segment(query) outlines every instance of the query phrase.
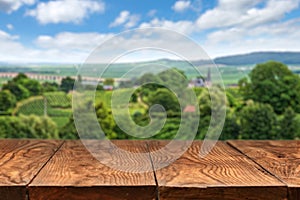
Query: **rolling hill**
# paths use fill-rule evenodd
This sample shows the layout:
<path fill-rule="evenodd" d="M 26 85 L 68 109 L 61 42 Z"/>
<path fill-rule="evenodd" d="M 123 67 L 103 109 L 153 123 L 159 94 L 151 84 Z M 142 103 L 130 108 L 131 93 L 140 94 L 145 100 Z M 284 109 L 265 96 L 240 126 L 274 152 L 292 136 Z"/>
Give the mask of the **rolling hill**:
<path fill-rule="evenodd" d="M 231 65 L 253 65 L 259 63 L 261 63 L 272 60 L 278 61 L 287 64 L 300 64 L 300 52 L 255 52 L 251 53 L 238 55 L 219 57 L 215 59 L 214 60 L 216 64 Z"/>

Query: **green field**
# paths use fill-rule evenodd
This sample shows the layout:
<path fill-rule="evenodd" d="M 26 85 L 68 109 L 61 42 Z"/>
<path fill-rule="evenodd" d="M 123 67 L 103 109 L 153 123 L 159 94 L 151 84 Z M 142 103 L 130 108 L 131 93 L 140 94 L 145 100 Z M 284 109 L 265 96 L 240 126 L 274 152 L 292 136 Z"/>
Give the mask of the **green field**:
<path fill-rule="evenodd" d="M 46 75 L 67 76 L 76 76 L 80 69 L 84 71 L 84 75 L 94 77 L 99 77 L 99 74 L 97 73 L 103 70 L 107 67 L 104 63 L 96 66 L 84 66 L 84 69 L 81 65 L 67 64 L 54 64 L 52 65 L 40 65 L 18 66 L 0 66 L 0 72 L 11 72 L 34 73 Z M 170 68 L 177 68 L 185 72 L 185 73 L 189 79 L 199 76 L 198 72 L 188 63 L 186 62 L 167 60 L 159 60 L 157 61 L 143 62 L 135 64 L 133 63 L 126 63 L 114 64 L 110 66 L 102 75 L 103 78 L 119 78 L 126 73 L 132 69 L 138 66 L 144 65 L 155 66 L 161 64 Z M 238 80 L 246 76 L 251 70 L 255 66 L 251 65 L 247 65 L 225 66 L 220 65 L 219 68 L 223 81 L 225 85 L 232 84 L 237 84 Z M 300 74 L 300 65 L 289 65 L 289 68 L 296 73 Z M 6 79 L 0 79 L 0 84 L 8 80 Z M 208 73 L 200 74 L 205 77 L 207 74 Z M 202 67 L 195 67 L 200 69 Z"/>
<path fill-rule="evenodd" d="M 64 126 L 68 122 L 71 115 L 72 115 L 71 100 L 72 98 L 70 94 L 68 95 L 62 92 L 54 92 L 52 93 L 47 93 L 43 96 L 32 97 L 28 99 L 22 101 L 18 103 L 13 113 L 15 115 L 19 115 L 21 114 L 26 115 L 30 115 L 32 114 L 40 116 L 44 116 L 45 114 L 51 118 L 56 123 L 59 128 Z M 111 99 L 112 91 L 97 91 L 95 95 L 95 103 L 97 104 L 103 102 L 107 108 L 111 108 Z M 131 104 L 129 105 L 130 113 L 133 114 L 136 112 L 145 113 L 145 107 L 137 103 Z M 127 89 L 120 90 L 126 92 Z M 46 97 L 47 102 L 45 100 Z M 46 102 L 46 106 L 45 103 Z"/>
<path fill-rule="evenodd" d="M 80 67 L 76 65 L 65 65 L 57 66 L 59 65 L 50 66 L 44 65 L 46 66 L 38 66 L 20 67 L 12 68 L 4 67 L 0 67 L 0 72 L 10 72 L 35 73 L 45 75 L 68 76 L 76 76 Z M 224 82 L 224 84 L 236 84 L 238 80 L 246 75 L 251 70 L 252 66 L 221 66 L 219 69 Z M 102 75 L 103 78 L 120 78 L 125 74 L 132 69 L 136 67 L 136 65 L 128 63 L 129 64 L 115 64 L 109 67 Z M 177 68 L 185 72 L 185 73 L 189 79 L 194 78 L 200 75 L 197 70 L 196 70 L 185 62 L 166 62 L 165 65 L 170 68 Z M 85 76 L 98 77 L 98 70 L 91 69 L 86 71 L 92 71 L 90 72 L 85 72 L 84 74 Z M 96 66 L 101 69 L 105 69 L 106 65 Z M 204 74 L 200 74 L 205 77 L 207 74 L 205 71 Z M 154 67 L 158 62 L 153 62 Z M 148 62 L 147 65 L 151 65 L 151 62 Z M 0 79 L 0 83 L 5 81 Z M 299 70 L 298 68 L 294 70 Z"/>
<path fill-rule="evenodd" d="M 42 96 L 32 97 L 28 99 L 22 101 L 18 103 L 14 111 L 13 112 L 14 115 L 29 115 L 33 114 L 35 115 L 42 116 L 46 115 L 53 119 L 56 123 L 58 127 L 63 127 L 68 121 L 72 113 L 71 104 L 71 99 L 65 93 L 61 92 L 56 92 L 52 93 L 46 93 L 44 97 Z"/>

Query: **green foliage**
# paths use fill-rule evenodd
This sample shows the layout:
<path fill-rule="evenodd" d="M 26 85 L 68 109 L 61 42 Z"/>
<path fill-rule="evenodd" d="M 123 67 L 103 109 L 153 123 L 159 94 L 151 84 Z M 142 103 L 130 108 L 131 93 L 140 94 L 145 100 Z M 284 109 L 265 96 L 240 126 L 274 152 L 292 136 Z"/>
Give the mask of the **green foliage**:
<path fill-rule="evenodd" d="M 75 125 L 73 115 L 71 115 L 68 121 L 59 131 L 59 138 L 64 139 L 79 139 L 79 138 Z"/>
<path fill-rule="evenodd" d="M 65 77 L 67 78 L 63 78 L 61 82 L 60 89 L 61 90 L 67 93 L 72 90 L 73 90 L 74 85 L 75 81 L 76 80 L 70 77 Z"/>
<path fill-rule="evenodd" d="M 21 82 L 17 82 L 22 85 L 30 92 L 30 96 L 36 96 L 41 94 L 42 92 L 42 87 L 40 83 L 38 81 L 30 79 L 26 79 Z"/>
<path fill-rule="evenodd" d="M 245 106 L 241 111 L 239 114 L 240 122 L 240 138 L 243 139 L 276 139 L 276 114 L 275 114 L 273 109 L 270 105 L 266 104 L 258 103 L 249 103 L 249 105 Z"/>
<path fill-rule="evenodd" d="M 46 117 L 39 117 L 34 115 L 26 116 L 20 115 L 22 116 L 14 117 L 0 117 L 0 126 L 1 134 L 0 136 L 3 138 L 27 138 L 48 139 L 58 139 L 57 131 L 57 127 L 56 125 L 50 118 Z"/>
<path fill-rule="evenodd" d="M 98 104 L 102 102 L 103 103 L 109 108 L 111 107 L 111 101 L 112 91 L 97 91 L 95 95 L 95 103 Z"/>
<path fill-rule="evenodd" d="M 29 91 L 30 95 L 31 96 L 35 96 L 41 94 L 42 90 L 42 88 L 41 84 L 37 81 L 29 78 L 24 74 L 21 73 L 16 76 L 16 77 L 12 79 L 12 83 L 13 82 L 17 84 L 21 85 L 27 89 Z"/>
<path fill-rule="evenodd" d="M 146 89 L 153 91 L 157 89 L 162 86 L 159 85 L 161 82 L 160 78 L 155 75 L 151 73 L 147 73 L 143 74 L 140 78 L 136 80 L 135 84 L 141 86 L 142 86 L 143 90 L 148 90 Z"/>
<path fill-rule="evenodd" d="M 170 69 L 160 72 L 157 76 L 160 80 L 163 85 L 169 88 L 174 88 L 175 91 L 174 92 L 178 94 L 182 89 L 186 89 L 188 85 L 188 80 L 186 76 L 183 71 L 180 70 L 175 68 L 171 68 L 173 69 Z"/>
<path fill-rule="evenodd" d="M 108 110 L 103 103 L 100 103 L 95 106 L 96 114 L 97 118 L 102 129 L 106 135 L 109 139 L 113 139 L 117 138 L 117 134 L 114 131 L 115 123 L 113 119 L 111 111 Z"/>
<path fill-rule="evenodd" d="M 6 84 L 4 85 L 3 86 L 3 90 L 8 90 L 13 94 L 16 96 L 17 100 L 20 100 L 28 98 L 29 96 L 33 96 L 41 94 L 42 90 L 42 86 L 41 85 L 38 81 L 30 79 L 24 74 L 20 73 L 14 78 Z"/>
<path fill-rule="evenodd" d="M 237 122 L 237 117 L 233 114 L 231 114 L 227 113 L 224 125 L 220 138 L 222 140 L 233 139 L 237 139 L 239 138 L 240 130 L 240 126 Z"/>
<path fill-rule="evenodd" d="M 95 106 L 96 114 L 98 120 L 101 127 L 101 128 L 106 135 L 107 138 L 112 139 L 122 138 L 121 134 L 123 134 L 119 129 L 119 131 L 118 135 L 114 130 L 118 130 L 114 121 L 112 117 L 112 115 L 111 111 L 106 108 L 104 104 L 100 102 Z M 68 123 L 61 129 L 59 134 L 60 138 L 67 139 L 77 139 L 78 137 L 73 115 L 69 117 L 69 119 Z M 84 129 L 86 134 L 83 137 L 86 139 L 90 138 L 91 139 L 101 139 L 99 135 L 99 130 L 89 130 L 89 121 L 87 121 L 90 118 L 86 117 L 86 121 L 80 121 L 81 126 L 85 126 L 86 124 L 86 127 L 81 127 L 81 131 L 82 130 Z M 93 106 L 91 102 L 86 102 L 86 105 L 81 105 L 84 106 Z M 79 110 L 83 108 L 77 108 L 78 110 L 74 112 L 82 113 Z M 85 120 L 84 116 L 81 120 Z"/>
<path fill-rule="evenodd" d="M 14 82 L 19 83 L 24 82 L 22 81 L 28 79 L 28 77 L 23 73 L 19 73 L 19 74 L 11 80 Z"/>
<path fill-rule="evenodd" d="M 43 93 L 55 92 L 58 91 L 59 85 L 57 83 L 53 82 L 52 83 L 48 82 L 44 82 L 43 84 L 42 82 Z"/>
<path fill-rule="evenodd" d="M 291 139 L 300 138 L 300 88 L 300 79 L 284 65 L 275 61 L 256 65 L 248 77 L 239 81 L 239 88 L 226 88 L 226 99 L 223 99 L 222 90 L 217 87 L 210 88 L 210 94 L 207 88 L 195 88 L 186 92 L 187 83 L 183 72 L 171 69 L 155 74 L 145 74 L 137 80 L 118 87 L 131 87 L 135 84 L 142 84 L 153 82 L 161 84 L 147 84 L 137 89 L 132 96 L 129 103 L 130 113 L 135 123 L 143 127 L 150 123 L 149 112 L 149 106 L 160 103 L 166 109 L 168 117 L 164 127 L 152 139 L 173 139 L 177 133 L 181 122 L 181 109 L 178 101 L 178 97 L 184 98 L 184 103 L 183 107 L 190 104 L 191 98 L 190 92 L 194 91 L 198 99 L 200 114 L 200 121 L 196 138 L 203 140 L 210 124 L 214 125 L 220 122 L 222 116 L 215 116 L 215 120 L 211 119 L 212 112 L 225 109 L 227 113 L 223 130 L 220 139 Z M 75 126 L 71 108 L 71 94 L 64 93 L 73 89 L 74 79 L 66 77 L 61 86 L 61 92 L 57 91 L 58 86 L 54 83 L 43 83 L 42 88 L 36 82 L 29 79 L 24 74 L 20 74 L 3 86 L 4 90 L 0 91 L 0 110 L 8 111 L 15 106 L 16 100 L 20 100 L 14 112 L 18 117 L 0 117 L 0 137 L 5 138 L 9 137 L 28 138 L 49 138 L 78 139 L 77 131 Z M 95 109 L 99 124 L 109 139 L 137 139 L 123 132 L 117 125 L 110 111 L 112 91 L 97 91 L 95 97 Z M 88 133 L 87 138 L 100 139 L 97 135 L 99 130 L 90 130 L 89 117 L 83 118 L 84 130 Z M 161 85 L 173 86 L 177 87 L 176 95 Z M 53 120 L 40 116 L 44 116 L 45 103 L 44 97 L 47 101 L 47 113 Z M 90 98 L 83 106 L 94 106 Z M 212 100 L 216 103 L 212 111 Z M 42 92 L 43 96 L 28 97 L 41 94 Z M 120 89 L 126 93 L 129 89 Z M 155 115 L 160 115 L 160 112 L 155 112 Z M 31 114 L 39 115 L 33 117 Z"/>
<path fill-rule="evenodd" d="M 151 105 L 158 104 L 163 106 L 167 112 L 170 111 L 176 112 L 180 112 L 180 106 L 178 101 L 177 98 L 174 93 L 169 90 L 165 88 L 161 88 L 159 89 L 151 94 L 151 95 L 148 99 L 148 103 L 151 108 Z"/>
<path fill-rule="evenodd" d="M 30 96 L 30 92 L 22 85 L 19 84 L 12 81 L 8 81 L 8 83 L 3 85 L 2 89 L 5 90 L 9 90 L 14 96 L 15 94 L 15 96 L 18 101 L 24 99 L 28 98 Z"/>
<path fill-rule="evenodd" d="M 292 108 L 291 107 L 287 107 L 289 108 L 286 108 L 283 114 L 283 116 L 279 123 L 280 124 L 279 137 L 279 138 L 284 139 L 295 139 L 296 137 L 297 129 L 296 114 Z"/>
<path fill-rule="evenodd" d="M 287 66 L 281 63 L 272 61 L 265 63 L 256 65 L 249 75 L 250 79 L 249 83 L 247 79 L 243 79 L 238 83 L 241 89 L 241 93 L 244 95 L 245 99 L 253 99 L 254 101 L 269 104 L 271 105 L 276 113 L 279 114 L 283 113 L 286 107 L 292 107 L 295 111 L 300 112 L 300 93 L 298 92 L 300 89 L 300 80 L 298 76 L 294 74 L 289 70 Z"/>
<path fill-rule="evenodd" d="M 105 85 L 109 85 L 113 86 L 114 84 L 114 79 L 112 78 L 108 78 L 106 79 L 105 79 L 103 84 Z"/>
<path fill-rule="evenodd" d="M 130 102 L 135 103 L 137 103 L 138 97 L 139 96 L 135 93 L 133 93 L 131 97 Z"/>
<path fill-rule="evenodd" d="M 7 112 L 8 110 L 13 108 L 16 104 L 16 97 L 8 90 L 2 90 L 4 91 L 0 91 L 0 111 L 3 112 Z"/>

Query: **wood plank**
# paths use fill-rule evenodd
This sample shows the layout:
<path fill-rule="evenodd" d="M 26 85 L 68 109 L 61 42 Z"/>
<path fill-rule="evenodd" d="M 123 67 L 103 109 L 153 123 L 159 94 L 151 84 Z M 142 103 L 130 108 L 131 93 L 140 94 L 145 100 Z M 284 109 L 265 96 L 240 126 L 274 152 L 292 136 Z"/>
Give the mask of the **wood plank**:
<path fill-rule="evenodd" d="M 112 161 L 116 161 L 117 163 L 130 168 L 140 167 L 139 165 L 151 165 L 149 154 L 146 160 L 134 160 L 134 158 L 126 157 L 120 159 L 114 156 L 116 149 L 104 142 L 93 140 L 95 141 L 83 141 L 88 145 L 92 152 L 97 153 L 96 157 L 92 156 L 80 141 L 66 141 L 62 147 L 41 171 L 29 186 L 29 196 L 30 200 L 48 199 L 48 200 L 67 199 L 87 199 L 91 200 L 96 199 L 155 199 L 156 195 L 156 186 L 153 172 L 137 173 L 126 172 L 111 168 L 103 164 L 96 159 L 98 156 L 102 159 Z M 133 152 L 146 152 L 146 143 L 142 141 L 113 141 L 120 148 Z"/>
<path fill-rule="evenodd" d="M 59 147 L 62 143 L 62 141 L 46 140 L 0 140 L 0 200 L 21 199 L 26 199 L 26 187 L 43 166 L 51 157 Z"/>
<path fill-rule="evenodd" d="M 300 141 L 277 141 L 271 140 L 273 141 L 228 141 L 228 143 L 238 149 L 246 155 L 248 156 L 264 168 L 276 176 L 284 182 L 289 188 L 289 199 L 300 199 Z"/>
<path fill-rule="evenodd" d="M 177 160 L 169 166 L 156 171 L 157 183 L 158 181 L 160 199 L 236 199 L 286 199 L 287 195 L 287 189 L 284 184 L 264 170 L 259 166 L 242 154 L 232 148 L 225 143 L 219 142 L 207 156 L 203 158 L 199 158 L 199 153 L 202 143 L 201 141 L 194 141 L 189 149 Z M 167 141 L 156 141 L 149 142 L 150 154 L 152 158 L 154 166 L 159 166 L 164 162 L 168 162 L 168 154 L 153 157 L 154 152 L 166 145 Z"/>

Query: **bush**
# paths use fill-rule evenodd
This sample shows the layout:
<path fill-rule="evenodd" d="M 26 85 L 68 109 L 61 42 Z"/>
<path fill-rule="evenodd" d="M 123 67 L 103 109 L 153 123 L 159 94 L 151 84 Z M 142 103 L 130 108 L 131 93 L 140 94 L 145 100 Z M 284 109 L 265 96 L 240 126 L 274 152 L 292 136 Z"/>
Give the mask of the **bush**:
<path fill-rule="evenodd" d="M 278 139 L 276 133 L 276 122 L 277 124 L 276 115 L 273 109 L 270 105 L 266 104 L 256 103 L 250 103 L 250 104 L 243 108 L 239 115 L 240 119 L 241 137 L 243 139 Z"/>
<path fill-rule="evenodd" d="M 48 117 L 40 117 L 33 115 L 27 116 L 21 115 L 17 117 L 0 117 L 0 131 L 1 129 L 0 137 L 3 138 L 26 138 L 47 139 L 58 139 L 58 132 L 56 124 Z"/>

